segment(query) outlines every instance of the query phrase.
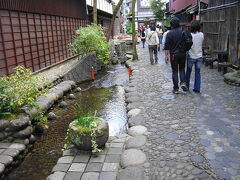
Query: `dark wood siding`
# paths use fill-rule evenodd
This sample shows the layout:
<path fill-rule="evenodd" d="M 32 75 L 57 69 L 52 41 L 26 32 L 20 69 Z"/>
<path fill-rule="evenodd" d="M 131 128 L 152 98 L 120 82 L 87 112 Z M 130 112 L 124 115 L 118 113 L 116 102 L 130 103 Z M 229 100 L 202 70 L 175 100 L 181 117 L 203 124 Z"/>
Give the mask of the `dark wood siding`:
<path fill-rule="evenodd" d="M 43 68 L 72 56 L 72 54 L 68 50 L 68 44 L 72 39 L 75 33 L 75 30 L 82 26 L 89 24 L 88 19 L 84 20 L 77 18 L 58 16 L 35 13 L 7 10 L 0 10 L 0 76 L 2 75 L 11 74 L 13 68 L 19 65 L 22 65 L 34 71 Z"/>
<path fill-rule="evenodd" d="M 85 19 L 87 18 L 86 5 L 86 1 L 84 0 L 0 0 L 0 9 L 14 10 L 28 12 L 44 14 L 61 16 Z"/>
<path fill-rule="evenodd" d="M 208 10 L 203 11 L 201 16 L 201 20 L 203 24 L 203 31 L 205 35 L 205 44 L 206 46 L 210 46 L 212 50 L 218 49 L 221 50 L 228 51 L 229 55 L 229 57 L 228 61 L 229 61 L 234 64 L 240 66 L 240 3 L 236 3 L 229 6 L 222 7 L 216 8 L 211 8 Z"/>

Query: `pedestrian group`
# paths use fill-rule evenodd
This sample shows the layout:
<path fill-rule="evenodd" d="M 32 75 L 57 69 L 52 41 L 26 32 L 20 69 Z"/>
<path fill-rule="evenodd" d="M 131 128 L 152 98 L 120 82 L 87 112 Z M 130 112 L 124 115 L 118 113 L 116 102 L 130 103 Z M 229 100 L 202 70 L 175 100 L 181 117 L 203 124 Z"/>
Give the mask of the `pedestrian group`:
<path fill-rule="evenodd" d="M 170 22 L 170 26 L 165 27 L 165 33 L 159 25 L 156 27 L 147 25 L 147 27 L 143 26 L 142 25 L 138 31 L 142 42 L 142 46 L 144 49 L 147 41 L 150 58 L 151 65 L 158 64 L 158 56 L 157 51 L 159 51 L 161 46 L 165 53 L 165 62 L 168 63 L 170 62 L 172 71 L 173 91 L 174 95 L 179 93 L 179 84 L 183 91 L 188 91 L 190 87 L 190 79 L 193 65 L 195 68 L 195 75 L 194 82 L 193 91 L 200 94 L 201 84 L 201 76 L 200 72 L 201 66 L 203 62 L 203 53 L 202 48 L 204 37 L 203 33 L 200 32 L 201 26 L 199 21 L 193 20 L 190 25 L 190 32 L 184 23 L 181 27 L 180 21 L 177 17 L 173 17 Z M 185 66 L 187 60 L 187 67 L 185 72 Z M 179 77 L 180 75 L 180 84 L 179 81 Z"/>

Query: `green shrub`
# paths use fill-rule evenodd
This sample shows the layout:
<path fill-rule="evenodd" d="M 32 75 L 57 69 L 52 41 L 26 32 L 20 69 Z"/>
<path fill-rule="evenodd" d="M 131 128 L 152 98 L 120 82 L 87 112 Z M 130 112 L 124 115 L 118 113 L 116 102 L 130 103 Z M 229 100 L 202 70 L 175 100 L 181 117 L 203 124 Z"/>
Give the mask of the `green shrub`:
<path fill-rule="evenodd" d="M 97 59 L 102 61 L 104 65 L 109 63 L 109 54 L 110 54 L 109 50 L 109 46 L 108 42 L 107 42 L 101 26 L 98 26 L 93 24 L 86 27 L 83 27 L 77 30 L 76 29 L 76 34 L 74 38 L 72 43 L 69 44 L 71 52 L 78 53 L 84 55 L 88 53 L 93 52 L 95 51 L 97 54 Z"/>
<path fill-rule="evenodd" d="M 240 72 L 236 72 L 236 73 L 232 75 L 233 77 L 240 78 Z"/>
<path fill-rule="evenodd" d="M 35 104 L 37 97 L 45 93 L 47 91 L 42 89 L 44 86 L 49 85 L 46 80 L 42 77 L 38 76 L 32 76 L 32 72 L 29 70 L 21 66 L 19 66 L 14 69 L 14 73 L 10 76 L 5 76 L 0 78 L 0 116 L 3 116 L 10 115 L 13 113 L 18 113 L 22 110 L 20 108 L 25 105 L 26 105 L 31 108 L 35 106 Z"/>

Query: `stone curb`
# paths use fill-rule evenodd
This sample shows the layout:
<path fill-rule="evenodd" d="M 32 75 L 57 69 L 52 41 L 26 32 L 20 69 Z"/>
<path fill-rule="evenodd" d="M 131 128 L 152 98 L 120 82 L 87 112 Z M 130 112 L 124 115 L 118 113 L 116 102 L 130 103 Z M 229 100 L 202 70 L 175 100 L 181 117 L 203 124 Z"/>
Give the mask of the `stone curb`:
<path fill-rule="evenodd" d="M 24 156 L 32 145 L 31 144 L 35 142 L 36 138 L 32 134 L 33 130 L 29 116 L 24 116 L 9 122 L 6 120 L 0 120 L 0 128 L 1 132 L 0 135 L 0 140 L 10 139 L 8 138 L 12 137 L 14 143 L 6 143 L 3 141 L 0 145 L 0 179 L 3 179 L 5 177 L 5 173 L 10 171 L 12 169 L 11 164 L 15 164 L 19 163 Z M 59 99 L 63 97 L 64 93 L 70 91 L 77 84 L 73 81 L 64 81 L 49 90 L 49 93 L 39 97 L 36 104 L 40 107 L 38 108 L 44 112 L 45 112 Z M 39 110 L 35 109 L 28 110 L 25 106 L 23 109 L 26 113 L 26 114 L 30 116 L 37 115 Z M 52 116 L 48 119 L 54 119 L 53 114 L 49 114 Z"/>
<path fill-rule="evenodd" d="M 131 61 L 127 61 L 126 64 L 127 67 L 131 67 L 133 71 L 132 72 L 132 76 L 130 77 L 130 81 L 129 85 L 125 90 L 126 102 L 128 105 L 127 107 L 130 127 L 128 130 L 128 134 L 135 137 L 133 137 L 126 141 L 124 148 L 127 149 L 122 153 L 121 158 L 121 167 L 124 168 L 120 170 L 118 176 L 117 175 L 117 180 L 144 180 L 145 178 L 143 165 L 147 160 L 147 158 L 144 152 L 140 150 L 146 143 L 147 139 L 145 135 L 147 131 L 147 127 L 141 126 L 141 123 L 135 125 L 134 119 L 139 119 L 143 122 L 144 120 L 140 114 L 141 113 L 141 109 L 137 108 L 138 107 L 137 102 L 137 95 L 134 83 L 131 81 L 134 80 L 134 76 L 138 70 L 137 71 L 134 67 L 134 63 Z M 132 106 L 135 102 L 136 106 Z M 127 97 L 126 93 L 128 93 Z M 132 95 L 128 94 L 132 93 Z"/>

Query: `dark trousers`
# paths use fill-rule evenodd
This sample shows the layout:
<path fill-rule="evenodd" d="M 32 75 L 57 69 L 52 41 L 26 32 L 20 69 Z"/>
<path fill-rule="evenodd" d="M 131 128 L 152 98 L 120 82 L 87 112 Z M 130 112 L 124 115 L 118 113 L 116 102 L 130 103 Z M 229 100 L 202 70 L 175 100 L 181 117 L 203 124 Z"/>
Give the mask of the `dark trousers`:
<path fill-rule="evenodd" d="M 179 71 L 180 79 L 180 83 L 186 83 L 185 66 L 186 58 L 186 54 L 184 53 L 177 53 L 179 54 L 171 55 L 170 57 L 171 61 L 172 73 L 172 77 L 174 88 L 175 89 L 179 89 L 178 82 L 178 73 Z"/>
<path fill-rule="evenodd" d="M 157 50 L 157 45 L 150 45 L 147 47 L 149 47 L 150 61 L 151 64 L 154 64 L 153 55 L 154 54 L 155 58 L 154 56 L 156 65 L 158 61 Z"/>

